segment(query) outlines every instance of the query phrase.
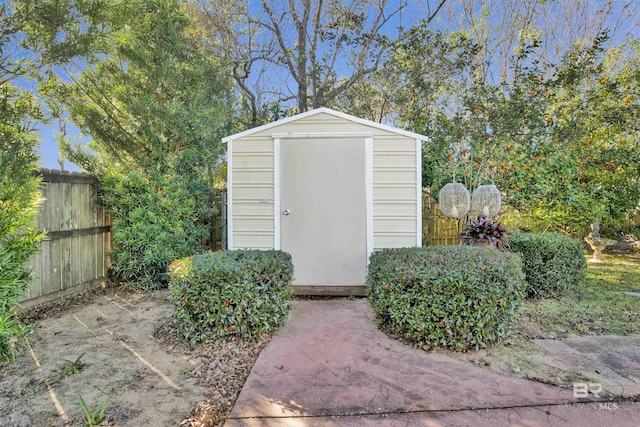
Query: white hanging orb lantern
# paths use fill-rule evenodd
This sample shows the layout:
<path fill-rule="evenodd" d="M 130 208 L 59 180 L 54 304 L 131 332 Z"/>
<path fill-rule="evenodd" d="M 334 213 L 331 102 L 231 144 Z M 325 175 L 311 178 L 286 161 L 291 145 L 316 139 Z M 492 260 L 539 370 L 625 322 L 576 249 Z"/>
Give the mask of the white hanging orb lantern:
<path fill-rule="evenodd" d="M 480 185 L 473 193 L 471 199 L 471 214 L 478 217 L 487 218 L 493 217 L 499 213 L 501 206 L 501 194 L 495 185 Z"/>
<path fill-rule="evenodd" d="M 470 196 L 468 191 L 464 185 L 460 183 L 448 183 L 440 190 L 438 202 L 441 212 L 446 216 L 452 218 L 460 218 L 466 215 L 470 208 Z"/>

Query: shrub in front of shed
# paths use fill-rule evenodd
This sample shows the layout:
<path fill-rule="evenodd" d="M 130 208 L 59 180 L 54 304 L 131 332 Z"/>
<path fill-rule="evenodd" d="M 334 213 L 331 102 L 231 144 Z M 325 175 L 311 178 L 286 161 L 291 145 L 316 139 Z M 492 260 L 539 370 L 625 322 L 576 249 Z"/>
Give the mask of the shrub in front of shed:
<path fill-rule="evenodd" d="M 519 255 L 494 250 L 463 246 L 440 246 L 440 247 L 384 249 L 371 255 L 367 279 L 368 296 L 382 328 L 391 333 L 400 335 L 421 346 L 440 346 L 458 350 L 477 349 L 498 343 L 510 333 L 519 307 L 524 297 L 525 283 Z"/>
<path fill-rule="evenodd" d="M 527 283 L 527 297 L 534 298 L 541 298 L 559 295 L 573 286 L 578 285 L 584 279 L 586 268 L 586 261 L 582 244 L 579 240 L 571 238 L 561 233 L 514 233 L 509 237 L 510 250 L 521 254 L 523 262 L 523 270 L 525 274 Z"/>
<path fill-rule="evenodd" d="M 193 346 L 199 342 L 209 342 L 234 336 L 257 341 L 261 334 L 278 328 L 288 312 L 292 295 L 293 267 L 290 254 L 280 251 L 236 250 L 238 251 L 209 252 L 174 261 L 169 267 L 171 296 L 175 306 L 175 316 L 181 336 Z"/>

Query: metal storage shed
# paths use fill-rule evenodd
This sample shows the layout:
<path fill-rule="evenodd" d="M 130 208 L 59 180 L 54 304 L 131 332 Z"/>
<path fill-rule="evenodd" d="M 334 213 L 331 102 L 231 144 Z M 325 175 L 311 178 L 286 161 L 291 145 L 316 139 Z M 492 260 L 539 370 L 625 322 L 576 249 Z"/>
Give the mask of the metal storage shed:
<path fill-rule="evenodd" d="M 379 248 L 421 246 L 422 232 L 421 144 L 427 137 L 324 108 L 320 108 L 223 138 L 227 146 L 227 228 L 229 249 L 281 249 L 292 255 L 295 270 L 294 291 L 300 294 L 363 294 L 369 255 Z"/>

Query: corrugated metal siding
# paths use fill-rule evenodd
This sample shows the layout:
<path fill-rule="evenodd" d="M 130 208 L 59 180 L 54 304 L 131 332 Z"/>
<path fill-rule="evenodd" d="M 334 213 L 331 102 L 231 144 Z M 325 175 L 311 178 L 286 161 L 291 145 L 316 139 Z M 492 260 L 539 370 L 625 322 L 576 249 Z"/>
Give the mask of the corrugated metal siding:
<path fill-rule="evenodd" d="M 252 135 L 232 141 L 232 195 L 233 237 L 233 248 L 238 249 L 272 249 L 274 245 L 274 164 L 273 141 L 270 137 L 257 137 Z"/>
<path fill-rule="evenodd" d="M 417 175 L 421 172 L 416 170 L 416 139 L 395 135 L 391 137 L 380 135 L 374 137 L 373 150 L 373 217 L 374 250 L 392 247 L 403 247 L 416 246 L 417 236 L 417 204 L 416 195 Z"/>

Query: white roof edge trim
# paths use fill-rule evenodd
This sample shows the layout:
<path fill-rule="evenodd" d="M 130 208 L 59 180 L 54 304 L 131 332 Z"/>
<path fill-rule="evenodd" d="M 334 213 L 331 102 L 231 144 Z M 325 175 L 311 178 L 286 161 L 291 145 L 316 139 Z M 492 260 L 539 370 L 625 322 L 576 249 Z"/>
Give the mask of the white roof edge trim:
<path fill-rule="evenodd" d="M 430 141 L 429 137 L 386 125 L 364 119 L 323 107 L 319 108 L 302 113 L 273 122 L 240 132 L 226 137 L 222 139 L 223 143 L 259 132 L 294 121 L 322 113 L 328 114 L 357 123 L 393 133 L 416 139 L 423 141 Z"/>

